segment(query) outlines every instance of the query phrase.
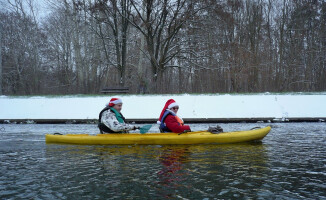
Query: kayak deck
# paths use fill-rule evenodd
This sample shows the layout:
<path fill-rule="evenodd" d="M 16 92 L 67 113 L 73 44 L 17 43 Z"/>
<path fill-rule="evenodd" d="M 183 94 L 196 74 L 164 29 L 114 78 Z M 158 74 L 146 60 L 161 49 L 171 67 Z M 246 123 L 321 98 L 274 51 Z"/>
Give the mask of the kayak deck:
<path fill-rule="evenodd" d="M 98 145 L 123 144 L 190 144 L 210 144 L 214 143 L 218 144 L 227 143 L 237 143 L 242 142 L 257 141 L 263 139 L 270 131 L 272 127 L 268 126 L 267 127 L 253 130 L 241 131 L 229 132 L 225 132 L 216 134 L 206 131 L 208 130 L 203 131 L 191 132 L 179 134 L 175 133 L 153 133 L 141 134 L 137 133 L 127 134 L 100 134 L 96 135 L 82 134 L 76 134 L 58 135 L 46 134 L 46 143 L 58 143 L 75 144 Z"/>

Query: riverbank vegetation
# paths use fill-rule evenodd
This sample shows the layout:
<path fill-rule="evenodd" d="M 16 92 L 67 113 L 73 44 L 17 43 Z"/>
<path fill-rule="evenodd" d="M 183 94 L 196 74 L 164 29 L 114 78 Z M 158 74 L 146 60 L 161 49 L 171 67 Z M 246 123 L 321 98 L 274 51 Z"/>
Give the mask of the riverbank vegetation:
<path fill-rule="evenodd" d="M 285 0 L 281 1 L 259 0 L 250 1 L 172 0 L 157 1 L 125 0 L 116 1 L 110 0 L 45 0 L 46 14 L 43 18 L 38 17 L 35 1 L 8 0 L 0 12 L 1 40 L 0 61 L 0 95 L 98 94 L 103 87 L 120 86 L 128 87 L 131 94 L 142 93 L 150 94 L 207 93 L 287 92 L 317 92 L 326 90 L 326 3 L 322 1 L 309 1 L 305 0 L 295 1 Z"/>

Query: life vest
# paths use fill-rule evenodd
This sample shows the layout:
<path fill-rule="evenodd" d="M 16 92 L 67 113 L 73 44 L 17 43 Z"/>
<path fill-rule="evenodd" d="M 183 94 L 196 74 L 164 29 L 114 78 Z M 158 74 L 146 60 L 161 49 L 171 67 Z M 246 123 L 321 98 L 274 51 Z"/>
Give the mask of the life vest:
<path fill-rule="evenodd" d="M 110 110 L 110 112 L 113 112 L 109 109 L 112 108 L 108 106 L 106 107 L 99 113 L 99 117 L 98 128 L 99 128 L 101 133 L 124 133 L 122 132 L 115 132 L 113 131 L 103 123 L 101 123 L 102 115 L 102 113 L 108 110 Z M 125 119 L 121 113 L 120 114 L 121 116 L 124 122 L 125 122 Z"/>
<path fill-rule="evenodd" d="M 173 132 L 169 129 L 168 128 L 164 122 L 166 117 L 171 114 L 172 115 L 174 116 L 180 125 L 184 125 L 184 124 L 183 120 L 178 117 L 175 113 L 168 110 L 166 110 L 163 115 L 161 119 L 161 123 L 159 128 L 161 132 Z"/>

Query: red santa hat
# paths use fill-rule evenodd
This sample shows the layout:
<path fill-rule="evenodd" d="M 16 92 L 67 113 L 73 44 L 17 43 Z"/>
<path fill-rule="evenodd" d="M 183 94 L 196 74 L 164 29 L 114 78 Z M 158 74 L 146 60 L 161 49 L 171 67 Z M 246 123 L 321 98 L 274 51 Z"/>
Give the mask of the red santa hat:
<path fill-rule="evenodd" d="M 169 109 L 173 107 L 178 106 L 178 104 L 174 101 L 176 100 L 170 99 L 166 102 L 166 103 L 161 113 L 158 122 L 157 120 L 157 124 L 161 124 L 161 118 L 162 118 L 164 113 L 166 109 Z"/>
<path fill-rule="evenodd" d="M 112 98 L 108 104 L 106 106 L 112 107 L 117 104 L 122 103 L 122 100 L 119 98 Z"/>

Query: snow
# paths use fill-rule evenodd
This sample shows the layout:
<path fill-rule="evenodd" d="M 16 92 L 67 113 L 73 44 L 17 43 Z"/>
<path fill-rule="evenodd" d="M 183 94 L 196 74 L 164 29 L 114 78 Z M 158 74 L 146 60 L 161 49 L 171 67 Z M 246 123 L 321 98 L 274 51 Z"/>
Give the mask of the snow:
<path fill-rule="evenodd" d="M 273 118 L 277 119 L 292 118 L 326 118 L 326 93 L 313 93 L 303 94 L 299 93 L 287 94 L 278 94 L 265 93 L 261 94 L 244 94 L 240 95 L 232 94 L 206 94 L 158 95 L 132 95 L 110 96 L 82 96 L 78 95 L 74 96 L 65 96 L 43 97 L 42 96 L 24 97 L 0 96 L 0 120 L 21 119 L 98 119 L 98 114 L 104 107 L 112 97 L 118 97 L 122 99 L 123 103 L 122 113 L 128 119 L 157 119 L 165 103 L 168 99 L 173 98 L 180 106 L 178 114 L 184 118 L 202 119 L 217 118 Z"/>

